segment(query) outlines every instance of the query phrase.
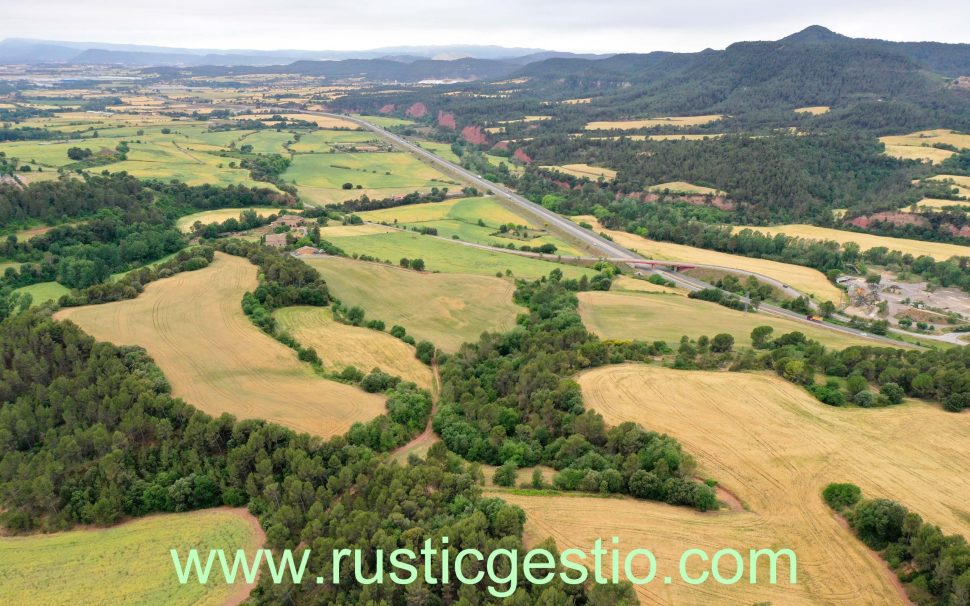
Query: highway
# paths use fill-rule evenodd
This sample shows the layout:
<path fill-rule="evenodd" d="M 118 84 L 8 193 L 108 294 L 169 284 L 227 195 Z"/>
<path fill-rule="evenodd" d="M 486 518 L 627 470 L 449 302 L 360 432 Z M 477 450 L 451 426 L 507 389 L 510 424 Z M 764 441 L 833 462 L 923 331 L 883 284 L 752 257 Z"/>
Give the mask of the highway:
<path fill-rule="evenodd" d="M 580 242 L 602 259 L 627 264 L 650 260 L 590 231 L 499 184 L 487 180 L 456 164 L 444 159 L 400 136 L 357 116 L 327 112 L 265 107 L 261 109 L 340 119 L 351 122 L 380 136 L 395 146 L 420 158 L 444 173 L 478 189 L 505 200 L 539 220 L 544 227 L 551 228 L 573 240 Z M 759 311 L 831 330 L 864 338 L 887 345 L 901 346 L 897 340 L 834 324 L 808 321 L 804 315 L 771 304 L 760 303 Z M 689 292 L 713 287 L 713 285 L 677 272 L 654 269 L 651 273 L 657 273 Z M 222 104 L 217 107 L 246 111 L 253 110 L 249 105 Z M 724 267 L 725 271 L 748 274 L 770 283 L 778 282 L 767 277 Z M 799 296 L 799 292 L 783 284 L 781 289 L 791 296 Z M 631 265 L 639 273 L 643 273 L 644 269 Z M 744 302 L 749 302 L 747 298 L 740 297 Z"/>
<path fill-rule="evenodd" d="M 308 111 L 304 113 L 348 120 L 374 132 L 403 149 L 423 159 L 445 173 L 452 175 L 484 192 L 491 191 L 495 196 L 505 199 L 540 219 L 547 226 L 554 226 L 560 231 L 582 242 L 605 258 L 632 260 L 644 260 L 642 257 L 598 235 L 580 227 L 571 221 L 507 189 L 503 186 L 484 179 L 462 167 L 440 157 L 397 135 L 367 121 L 353 116 Z"/>
<path fill-rule="evenodd" d="M 610 261 L 624 263 L 650 260 L 611 241 L 604 238 L 496 183 L 486 180 L 466 169 L 434 154 L 402 137 L 356 116 L 323 112 L 303 111 L 307 114 L 341 119 L 350 121 L 381 136 L 399 148 L 414 154 L 445 173 L 451 175 L 484 192 L 491 191 L 493 195 L 506 200 L 539 219 L 543 224 L 585 244 L 588 248 Z M 852 328 L 807 320 L 804 315 L 771 304 L 761 303 L 759 311 L 834 331 L 865 338 L 888 345 L 901 346 L 900 342 L 894 339 L 871 334 Z M 680 287 L 690 291 L 713 287 L 709 283 L 676 272 L 657 269 L 652 271 L 674 282 Z M 785 285 L 784 290 L 790 294 L 798 292 Z M 726 271 L 738 272 L 731 268 L 722 268 Z M 743 301 L 748 302 L 745 297 L 741 297 Z"/>

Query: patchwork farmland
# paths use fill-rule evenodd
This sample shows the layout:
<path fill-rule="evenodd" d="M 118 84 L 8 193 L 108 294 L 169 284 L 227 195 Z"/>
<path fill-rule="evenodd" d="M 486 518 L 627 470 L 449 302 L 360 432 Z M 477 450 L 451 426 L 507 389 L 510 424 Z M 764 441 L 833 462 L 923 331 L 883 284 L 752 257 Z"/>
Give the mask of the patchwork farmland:
<path fill-rule="evenodd" d="M 366 421 L 384 412 L 383 398 L 348 385 L 320 378 L 306 365 L 297 360 L 296 353 L 258 330 L 243 313 L 240 302 L 244 293 L 255 289 L 257 268 L 244 259 L 220 254 L 208 268 L 181 274 L 147 285 L 144 293 L 134 300 L 61 310 L 55 317 L 74 322 L 96 338 L 122 345 L 140 345 L 147 350 L 171 382 L 173 394 L 215 416 L 226 413 L 242 418 L 264 418 L 297 430 L 324 437 L 342 434 L 356 421 Z"/>

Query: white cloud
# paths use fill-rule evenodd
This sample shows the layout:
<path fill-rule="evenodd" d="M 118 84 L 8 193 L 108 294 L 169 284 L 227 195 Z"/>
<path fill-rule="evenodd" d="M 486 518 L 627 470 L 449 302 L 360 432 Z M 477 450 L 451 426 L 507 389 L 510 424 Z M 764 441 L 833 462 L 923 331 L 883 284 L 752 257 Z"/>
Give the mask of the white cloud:
<path fill-rule="evenodd" d="M 40 2 L 18 2 L 4 8 L 0 36 L 182 46 L 198 48 L 307 49 L 363 49 L 386 46 L 445 44 L 494 44 L 582 51 L 609 51 L 694 50 L 723 47 L 735 41 L 747 39 L 775 39 L 817 22 L 847 35 L 905 40 L 932 40 L 970 42 L 966 27 L 970 12 L 964 0 L 929 0 L 919 3 L 897 0 L 817 0 L 813 2 L 782 0 L 445 0 L 366 0 L 354 2 L 327 0 L 235 0 L 101 1 L 93 4 L 62 0 L 44 0 Z"/>

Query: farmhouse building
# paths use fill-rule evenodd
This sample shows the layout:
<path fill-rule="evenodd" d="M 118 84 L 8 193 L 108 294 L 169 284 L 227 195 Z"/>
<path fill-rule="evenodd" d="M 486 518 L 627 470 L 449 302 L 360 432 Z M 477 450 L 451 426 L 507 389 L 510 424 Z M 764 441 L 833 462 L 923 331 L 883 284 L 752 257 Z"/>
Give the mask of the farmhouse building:
<path fill-rule="evenodd" d="M 303 218 L 299 216 L 295 215 L 282 215 L 270 224 L 275 227 L 284 225 L 291 228 L 301 225 L 303 222 Z"/>
<path fill-rule="evenodd" d="M 277 248 L 282 248 L 286 246 L 287 242 L 287 233 L 280 233 L 278 234 L 267 234 L 265 237 L 265 245 Z"/>
<path fill-rule="evenodd" d="M 320 250 L 314 247 L 310 246 L 304 246 L 294 250 L 291 254 L 294 256 L 302 256 L 320 254 L 321 252 Z"/>

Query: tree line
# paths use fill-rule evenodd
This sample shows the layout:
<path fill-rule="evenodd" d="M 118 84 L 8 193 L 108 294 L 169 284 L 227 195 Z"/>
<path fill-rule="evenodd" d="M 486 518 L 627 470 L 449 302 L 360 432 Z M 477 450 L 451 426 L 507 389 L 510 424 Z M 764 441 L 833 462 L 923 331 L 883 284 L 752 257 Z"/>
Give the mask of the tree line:
<path fill-rule="evenodd" d="M 829 349 L 798 331 L 775 336 L 772 326 L 758 326 L 751 333 L 751 349 L 732 351 L 732 347 L 719 347 L 706 336 L 691 342 L 686 336 L 681 341 L 673 367 L 684 369 L 720 369 L 726 367 L 733 371 L 770 370 L 787 380 L 803 386 L 819 400 L 829 405 L 840 406 L 851 403 L 863 407 L 898 405 L 906 396 L 939 402 L 946 411 L 957 412 L 970 408 L 970 347 L 957 347 L 939 350 L 904 350 L 899 348 L 870 346 L 853 346 L 840 350 Z M 816 379 L 819 374 L 826 376 L 824 384 Z"/>
<path fill-rule="evenodd" d="M 859 487 L 852 484 L 828 484 L 823 493 L 823 497 L 829 506 L 845 518 L 858 538 L 879 554 L 903 584 L 910 599 L 921 606 L 965 606 L 970 604 L 970 547 L 964 537 L 959 535 L 945 535 L 938 526 L 927 523 L 918 515 L 897 502 L 885 498 L 863 499 Z"/>

